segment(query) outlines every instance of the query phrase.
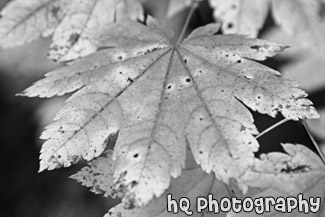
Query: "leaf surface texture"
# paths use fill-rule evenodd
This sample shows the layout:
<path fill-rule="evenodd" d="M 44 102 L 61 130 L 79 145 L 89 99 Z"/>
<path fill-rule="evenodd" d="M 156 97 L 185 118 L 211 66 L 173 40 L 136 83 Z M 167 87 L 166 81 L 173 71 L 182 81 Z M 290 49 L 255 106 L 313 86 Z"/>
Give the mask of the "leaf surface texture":
<path fill-rule="evenodd" d="M 296 82 L 281 79 L 278 72 L 256 62 L 253 60 L 264 60 L 281 52 L 285 47 L 278 44 L 236 35 L 214 35 L 217 24 L 212 24 L 196 29 L 182 42 L 176 45 L 171 42 L 172 32 L 168 27 L 149 17 L 146 26 L 132 21 L 112 24 L 106 28 L 106 35 L 98 40 L 98 46 L 110 48 L 104 49 L 75 62 L 71 65 L 51 72 L 44 79 L 39 81 L 22 93 L 22 95 L 48 97 L 75 91 L 55 117 L 55 122 L 49 125 L 40 138 L 47 140 L 42 147 L 40 170 L 69 166 L 81 159 L 91 160 L 102 153 L 110 137 L 118 132 L 118 137 L 113 156 L 116 163 L 114 175 L 115 189 L 124 195 L 123 202 L 129 207 L 145 205 L 155 197 L 160 197 L 169 186 L 172 178 L 178 177 L 185 165 L 186 153 L 186 144 L 190 146 L 196 162 L 208 173 L 213 171 L 218 179 L 226 183 L 232 178 L 240 180 L 243 175 L 254 163 L 254 154 L 258 149 L 258 143 L 253 135 L 258 133 L 251 114 L 245 106 L 261 113 L 274 116 L 279 112 L 287 119 L 317 118 L 318 114 L 306 97 L 306 93 L 298 88 Z"/>

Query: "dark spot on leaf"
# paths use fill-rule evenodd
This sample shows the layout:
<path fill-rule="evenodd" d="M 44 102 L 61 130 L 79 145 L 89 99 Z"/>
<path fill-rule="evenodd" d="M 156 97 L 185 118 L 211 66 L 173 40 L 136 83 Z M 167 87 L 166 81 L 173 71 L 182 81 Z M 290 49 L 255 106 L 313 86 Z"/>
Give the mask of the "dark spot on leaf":
<path fill-rule="evenodd" d="M 184 59 L 184 63 L 187 63 L 187 59 Z"/>
<path fill-rule="evenodd" d="M 204 118 L 199 118 L 200 121 L 204 120 L 202 119 Z"/>
<path fill-rule="evenodd" d="M 191 80 L 192 79 L 188 78 L 187 77 L 186 82 L 190 83 L 188 82 L 191 82 Z"/>
<path fill-rule="evenodd" d="M 319 9 L 318 14 L 319 16 L 323 21 L 325 17 L 325 3 L 322 4 L 321 3 Z"/>
<path fill-rule="evenodd" d="M 241 63 L 241 60 L 237 60 L 237 63 Z"/>
<path fill-rule="evenodd" d="M 260 46 L 256 45 L 252 45 L 254 46 L 250 46 L 250 48 L 258 51 L 260 48 Z"/>
<path fill-rule="evenodd" d="M 58 159 L 62 158 L 61 157 L 61 155 L 58 155 Z"/>
<path fill-rule="evenodd" d="M 199 151 L 199 154 L 203 154 L 203 152 L 201 151 Z"/>
<path fill-rule="evenodd" d="M 231 7 L 233 10 L 237 8 L 237 6 L 236 5 L 232 5 Z"/>
<path fill-rule="evenodd" d="M 120 70 L 119 74 L 123 74 Z"/>
<path fill-rule="evenodd" d="M 134 81 L 134 80 L 128 77 L 127 82 L 133 83 Z"/>
<path fill-rule="evenodd" d="M 233 28 L 233 23 L 228 23 L 227 28 L 229 29 Z"/>
<path fill-rule="evenodd" d="M 169 85 L 168 84 L 167 89 L 171 89 L 172 85 Z"/>
<path fill-rule="evenodd" d="M 300 165 L 296 167 L 293 167 L 289 165 L 286 165 L 286 168 L 282 168 L 281 171 L 283 173 L 302 173 L 310 171 L 312 169 L 309 166 L 305 165 Z"/>
<path fill-rule="evenodd" d="M 69 40 L 67 40 L 71 43 L 74 43 L 79 39 L 80 35 L 81 34 L 76 33 L 72 33 L 74 34 L 71 34 Z"/>
<path fill-rule="evenodd" d="M 137 153 L 132 156 L 135 158 L 136 158 L 140 155 Z"/>
<path fill-rule="evenodd" d="M 131 186 L 132 188 L 138 184 L 138 182 L 134 180 L 131 182 Z"/>
<path fill-rule="evenodd" d="M 58 12 L 60 11 L 60 7 L 56 6 L 54 6 L 52 7 L 50 13 L 51 11 L 52 16 L 58 19 Z"/>
<path fill-rule="evenodd" d="M 120 61 L 124 58 L 121 56 L 119 56 L 116 58 Z"/>

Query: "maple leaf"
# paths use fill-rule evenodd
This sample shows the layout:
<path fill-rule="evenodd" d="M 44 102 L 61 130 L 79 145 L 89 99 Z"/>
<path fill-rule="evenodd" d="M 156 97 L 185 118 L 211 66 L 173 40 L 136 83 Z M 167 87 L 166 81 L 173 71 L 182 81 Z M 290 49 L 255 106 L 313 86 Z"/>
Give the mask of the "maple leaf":
<path fill-rule="evenodd" d="M 142 6 L 137 0 L 82 0 L 33 0 L 29 1 L 21 0 L 13 0 L 1 11 L 0 30 L 0 39 L 1 37 L 0 47 L 6 48 L 23 44 L 28 43 L 42 36 L 46 37 L 53 34 L 53 41 L 50 47 L 49 58 L 58 61 L 63 61 L 72 60 L 87 55 L 97 50 L 93 40 L 103 34 L 102 29 L 109 24 L 118 21 L 122 21 L 125 19 L 143 20 L 144 18 Z"/>
<path fill-rule="evenodd" d="M 218 25 L 212 24 L 194 30 L 183 42 L 175 44 L 171 43 L 172 32 L 169 28 L 149 17 L 147 21 L 147 26 L 131 21 L 109 25 L 105 30 L 107 34 L 97 42 L 102 48 L 109 47 L 76 62 L 70 66 L 69 70 L 56 70 L 23 92 L 22 95 L 46 97 L 76 91 L 67 101 L 65 106 L 56 115 L 55 122 L 49 125 L 40 137 L 47 140 L 43 145 L 41 152 L 40 171 L 70 165 L 81 159 L 91 160 L 102 153 L 110 136 L 119 133 L 114 152 L 115 169 L 114 176 L 116 188 L 125 195 L 123 200 L 126 205 L 139 207 L 147 204 L 154 196 L 159 197 L 169 186 L 171 179 L 180 175 L 185 162 L 186 143 L 190 145 L 196 162 L 208 173 L 213 171 L 218 179 L 228 184 L 230 178 L 239 179 L 254 162 L 254 154 L 258 149 L 258 143 L 253 135 L 258 133 L 251 114 L 244 105 L 263 114 L 267 114 L 273 117 L 279 112 L 287 119 L 317 118 L 318 114 L 309 100 L 305 98 L 307 94 L 298 88 L 295 82 L 281 79 L 278 72 L 252 60 L 264 60 L 281 52 L 285 46 L 257 39 L 251 39 L 238 35 L 215 35 Z M 53 89 L 52 83 L 58 86 Z"/>
<path fill-rule="evenodd" d="M 290 194 L 295 194 L 302 193 L 301 190 L 306 191 L 313 185 L 321 180 L 325 182 L 325 168 L 324 164 L 318 156 L 303 145 L 283 144 L 282 145 L 287 154 L 277 153 L 270 153 L 266 155 L 262 155 L 260 159 L 255 159 L 254 167 L 244 175 L 240 181 L 249 182 L 251 187 L 268 188 L 269 186 L 283 193 Z M 290 185 L 283 185 L 283 183 L 290 183 Z"/>

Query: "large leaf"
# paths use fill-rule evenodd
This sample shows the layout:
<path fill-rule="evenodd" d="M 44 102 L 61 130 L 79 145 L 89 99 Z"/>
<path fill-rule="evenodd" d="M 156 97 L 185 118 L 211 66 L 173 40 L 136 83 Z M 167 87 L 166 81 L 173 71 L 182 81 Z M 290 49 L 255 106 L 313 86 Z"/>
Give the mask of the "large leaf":
<path fill-rule="evenodd" d="M 14 0 L 7 5 L 1 12 L 2 17 L 0 21 L 0 37 L 1 39 L 0 46 L 5 48 L 24 44 L 32 41 L 42 36 L 47 37 L 53 33 L 53 41 L 49 54 L 49 58 L 58 61 L 65 61 L 75 59 L 81 56 L 87 55 L 95 51 L 97 47 L 94 43 L 95 38 L 101 36 L 104 27 L 114 22 L 126 19 L 143 20 L 143 11 L 140 3 L 136 0 L 38 0 Z"/>
<path fill-rule="evenodd" d="M 248 35 L 252 37 L 256 37 L 259 31 L 263 25 L 269 10 L 269 0 L 226 0 L 228 1 L 220 0 L 209 0 L 210 5 L 214 9 L 213 13 L 214 19 L 222 21 L 222 29 L 225 34 L 241 34 Z"/>
<path fill-rule="evenodd" d="M 146 205 L 154 196 L 159 197 L 168 187 L 172 177 L 179 176 L 185 162 L 186 142 L 190 145 L 195 159 L 206 172 L 214 171 L 217 178 L 227 183 L 230 178 L 238 179 L 254 164 L 254 152 L 258 150 L 258 144 L 253 135 L 258 133 L 251 114 L 244 105 L 254 110 L 274 117 L 279 111 L 286 119 L 317 118 L 317 113 L 309 100 L 305 98 L 306 93 L 298 88 L 295 82 L 281 79 L 277 72 L 252 60 L 262 60 L 275 55 L 284 49 L 283 45 L 236 35 L 214 35 L 218 25 L 212 24 L 197 29 L 181 43 L 175 45 L 170 42 L 171 29 L 148 17 L 147 26 L 131 21 L 107 26 L 105 37 L 98 41 L 99 46 L 114 48 L 102 50 L 70 66 L 70 70 L 64 72 L 65 76 L 60 76 L 64 70 L 54 71 L 45 78 L 26 90 L 23 94 L 27 96 L 51 96 L 76 91 L 68 100 L 66 104 L 55 117 L 55 122 L 48 126 L 40 138 L 47 139 L 42 148 L 40 170 L 69 166 L 82 158 L 88 160 L 100 155 L 106 146 L 107 139 L 118 131 L 119 135 L 114 151 L 116 189 L 125 194 L 123 203 L 138 206 Z M 56 82 L 57 88 L 48 84 Z"/>

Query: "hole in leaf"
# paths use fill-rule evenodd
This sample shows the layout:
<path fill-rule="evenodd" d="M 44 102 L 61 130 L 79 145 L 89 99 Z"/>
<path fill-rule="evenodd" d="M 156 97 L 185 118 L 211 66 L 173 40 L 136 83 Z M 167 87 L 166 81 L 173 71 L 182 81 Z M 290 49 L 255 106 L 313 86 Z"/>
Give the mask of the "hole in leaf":
<path fill-rule="evenodd" d="M 250 46 L 251 49 L 258 51 L 260 48 L 260 46 L 256 45 Z"/>
<path fill-rule="evenodd" d="M 134 180 L 131 182 L 132 187 L 133 187 L 138 184 L 138 182 Z"/>

